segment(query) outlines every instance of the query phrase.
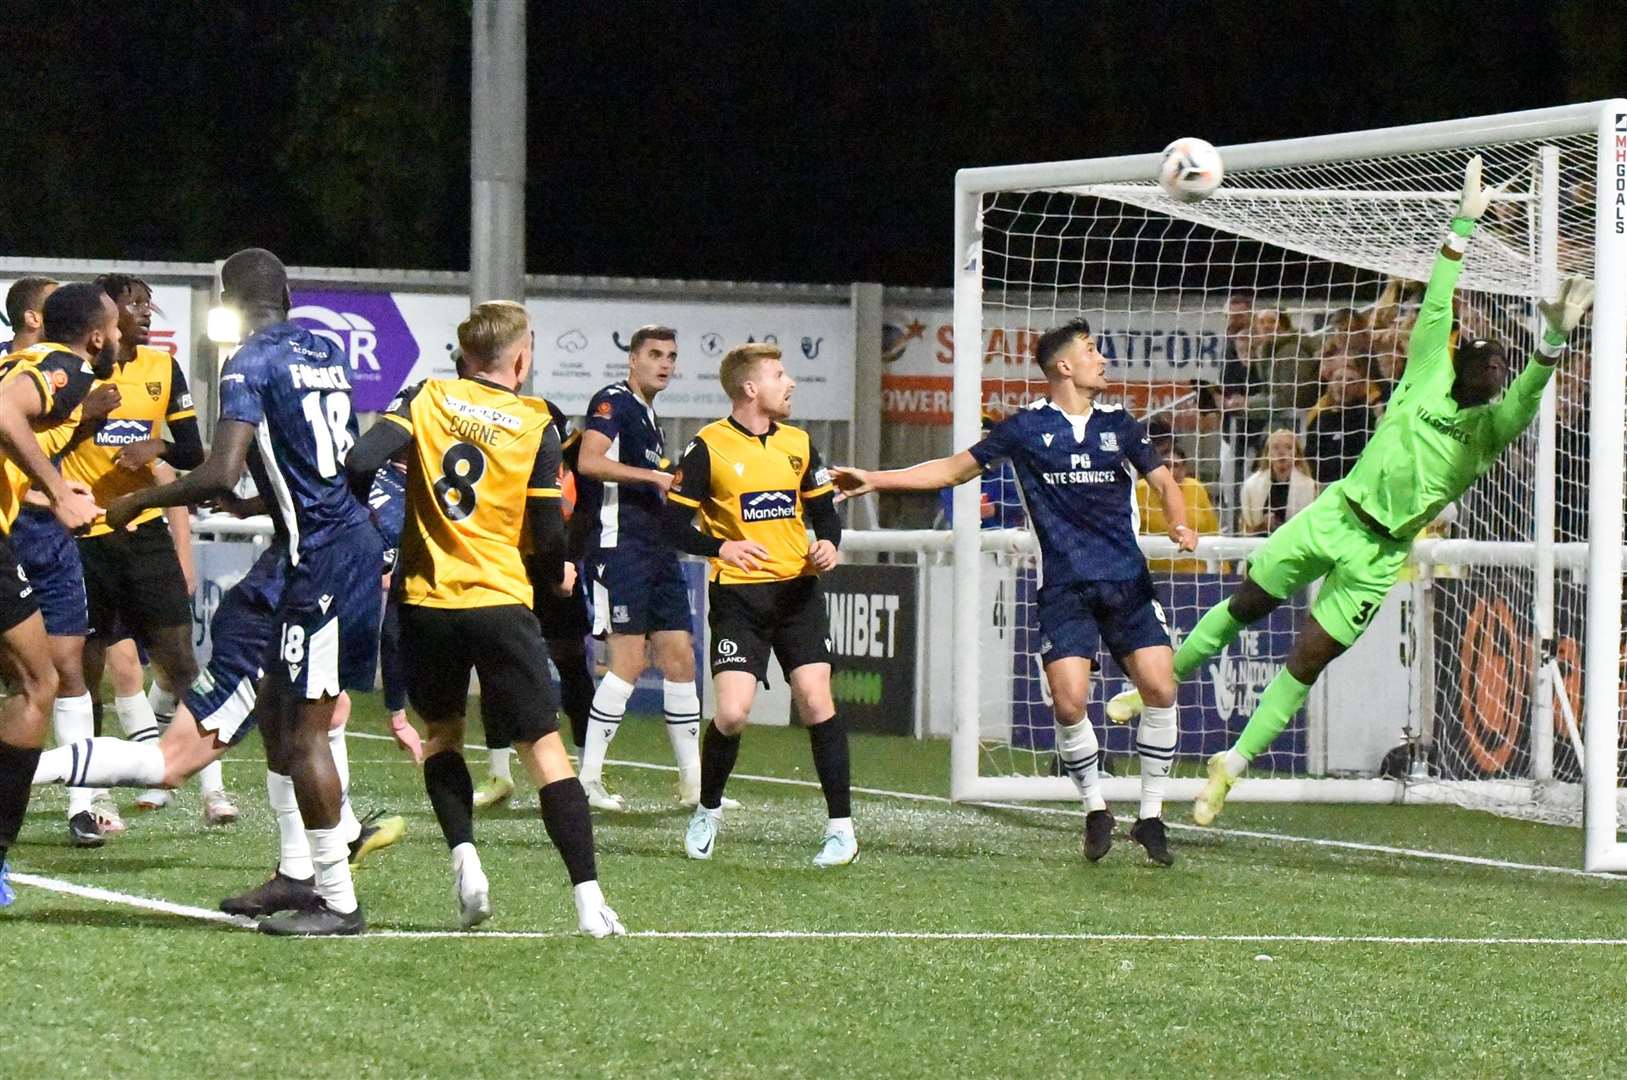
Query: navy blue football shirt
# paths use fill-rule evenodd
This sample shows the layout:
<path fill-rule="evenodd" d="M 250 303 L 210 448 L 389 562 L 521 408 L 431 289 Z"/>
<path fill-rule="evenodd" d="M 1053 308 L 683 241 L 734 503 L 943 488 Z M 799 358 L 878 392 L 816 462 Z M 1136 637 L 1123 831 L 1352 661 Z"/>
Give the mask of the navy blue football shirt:
<path fill-rule="evenodd" d="M 352 527 L 369 524 L 369 510 L 353 496 L 346 482 L 344 460 L 359 431 L 352 410 L 349 360 L 338 345 L 288 321 L 262 329 L 251 336 L 224 365 L 220 379 L 221 419 L 248 423 L 256 426 L 255 453 L 250 455 L 250 466 L 257 489 L 269 499 L 278 533 L 286 539 L 291 564 L 298 565 L 302 554 L 321 548 Z"/>
<path fill-rule="evenodd" d="M 664 536 L 662 495 L 654 485 L 602 482 L 579 476 L 574 516 L 583 518 L 589 547 L 595 550 L 635 548 L 642 550 L 670 551 Z M 624 381 L 602 388 L 589 402 L 584 428 L 605 435 L 611 442 L 607 458 L 633 468 L 661 469 L 665 460 L 664 438 L 654 411 Z"/>
<path fill-rule="evenodd" d="M 1043 399 L 996 425 L 970 452 L 983 469 L 1002 459 L 1012 462 L 1042 554 L 1042 579 L 1046 585 L 1078 582 L 1134 580 L 1146 572 L 1146 562 L 1136 542 L 1134 486 L 1137 472 L 1144 475 L 1164 464 L 1142 425 L 1117 405 L 1093 404 L 1087 416 L 1070 416 Z"/>

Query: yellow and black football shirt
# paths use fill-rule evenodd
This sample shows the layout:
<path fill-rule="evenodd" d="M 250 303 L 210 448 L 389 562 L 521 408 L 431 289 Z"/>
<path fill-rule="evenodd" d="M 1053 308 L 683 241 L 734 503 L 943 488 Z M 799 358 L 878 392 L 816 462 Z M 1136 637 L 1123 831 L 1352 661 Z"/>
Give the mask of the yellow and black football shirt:
<path fill-rule="evenodd" d="M 33 424 L 36 437 L 46 456 L 55 459 L 71 439 L 81 417 L 80 405 L 96 381 L 89 362 L 54 343 L 43 342 L 0 358 L 0 385 L 14 379 L 28 379 L 36 386 L 43 408 Z M 3 484 L 0 488 L 0 526 L 9 534 L 31 482 L 21 468 L 8 459 L 4 464 Z"/>
<path fill-rule="evenodd" d="M 107 508 L 116 498 L 157 484 L 151 465 L 136 471 L 115 464 L 119 451 L 133 444 L 163 437 L 163 426 L 197 418 L 185 377 L 177 361 L 166 350 L 139 345 L 130 361 L 117 366 L 108 381 L 118 388 L 121 400 L 93 432 L 73 445 L 60 461 L 63 477 L 89 486 L 98 505 Z M 165 511 L 155 506 L 140 513 L 133 523 L 138 525 L 159 518 Z M 105 535 L 112 531 L 102 520 L 87 529 L 85 536 Z"/>
<path fill-rule="evenodd" d="M 399 570 L 405 604 L 447 608 L 473 608 L 512 604 L 532 606 L 533 592 L 519 549 L 525 527 L 527 499 L 559 499 L 560 442 L 546 403 L 477 378 L 430 379 L 404 392 L 380 420 L 402 428 L 413 437 L 407 482 L 407 511 L 401 539 Z"/>
<path fill-rule="evenodd" d="M 751 540 L 762 544 L 770 554 L 757 571 L 743 571 L 714 557 L 710 579 L 727 585 L 789 580 L 816 572 L 807 561 L 809 546 L 804 503 L 834 490 L 828 474 L 805 430 L 773 422 L 763 436 L 751 433 L 730 416 L 702 427 L 685 451 L 668 494 L 670 503 L 700 510 L 702 532 L 720 540 Z"/>

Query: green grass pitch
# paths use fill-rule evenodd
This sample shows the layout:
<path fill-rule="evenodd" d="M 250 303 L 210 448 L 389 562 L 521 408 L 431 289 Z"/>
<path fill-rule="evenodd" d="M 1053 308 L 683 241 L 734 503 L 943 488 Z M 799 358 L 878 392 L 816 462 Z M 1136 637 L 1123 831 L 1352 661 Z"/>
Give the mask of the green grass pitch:
<path fill-rule="evenodd" d="M 1084 865 L 1072 807 L 982 808 L 874 794 L 856 796 L 861 862 L 837 872 L 811 868 L 824 817 L 803 733 L 759 728 L 747 734 L 731 793 L 746 805 L 728 817 L 712 863 L 687 862 L 668 771 L 611 766 L 609 783 L 632 799 L 634 813 L 594 819 L 605 892 L 632 932 L 796 931 L 809 937 L 576 938 L 569 890 L 524 781 L 511 807 L 476 824 L 496 912 L 483 934 L 286 942 L 208 922 L 19 886 L 17 904 L 0 913 L 0 983 L 6 1000 L 0 1070 L 6 1076 L 913 1076 L 1596 1076 L 1627 1072 L 1627 882 L 1237 835 L 1244 830 L 1570 867 L 1579 861 L 1580 833 L 1443 808 L 1231 806 L 1216 831 L 1174 830 L 1175 867 L 1151 868 L 1124 836 L 1102 864 Z M 39 876 L 205 908 L 266 876 L 276 855 L 257 742 L 229 757 L 226 776 L 245 813 L 234 828 L 204 830 L 194 788 L 167 811 L 129 818 L 129 833 L 92 852 L 67 847 L 60 790 L 39 792 L 13 862 Z M 351 738 L 352 784 L 358 806 L 404 813 L 409 835 L 360 869 L 357 882 L 373 931 L 455 931 L 448 858 L 415 769 L 387 740 Z M 946 746 L 880 737 L 853 739 L 855 785 L 942 797 L 946 790 Z M 612 757 L 664 766 L 670 761 L 660 722 L 634 717 L 622 726 Z M 352 736 L 385 732 L 376 698 L 359 700 Z M 906 934 L 1064 935 L 1026 939 L 910 937 Z M 1513 943 L 1527 939 L 1609 938 L 1614 944 Z M 1223 941 L 1251 935 L 1325 937 L 1322 941 Z M 485 755 L 469 754 L 478 782 Z"/>

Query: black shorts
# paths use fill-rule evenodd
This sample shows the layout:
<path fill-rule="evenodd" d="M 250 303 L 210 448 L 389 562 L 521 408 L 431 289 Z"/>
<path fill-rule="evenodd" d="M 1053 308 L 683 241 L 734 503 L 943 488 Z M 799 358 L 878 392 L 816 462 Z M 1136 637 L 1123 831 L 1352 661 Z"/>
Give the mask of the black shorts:
<path fill-rule="evenodd" d="M 83 567 L 92 635 L 107 642 L 131 635 L 151 641 L 154 631 L 192 624 L 192 605 L 168 524 L 161 516 L 138 526 L 133 530 L 77 539 Z"/>
<path fill-rule="evenodd" d="M 34 595 L 34 588 L 13 555 L 8 536 L 0 532 L 0 633 L 11 630 L 39 611 Z"/>
<path fill-rule="evenodd" d="M 579 641 L 588 635 L 590 628 L 584 591 L 580 575 L 578 575 L 571 594 L 566 597 L 559 596 L 548 585 L 534 585 L 533 611 L 539 620 L 544 638 L 548 640 L 570 639 Z"/>
<path fill-rule="evenodd" d="M 710 666 L 713 674 L 731 671 L 748 671 L 764 685 L 771 651 L 787 675 L 804 664 L 830 663 L 829 624 L 818 577 L 806 576 L 788 580 L 758 584 L 725 584 L 713 581 L 708 586 L 708 619 L 712 637 Z"/>
<path fill-rule="evenodd" d="M 408 699 L 414 709 L 429 722 L 465 715 L 471 671 L 478 673 L 481 689 L 481 712 L 489 739 L 498 737 L 497 746 L 512 742 L 532 742 L 558 730 L 558 699 L 548 673 L 548 656 L 538 621 L 530 610 L 517 604 L 472 608 L 439 608 L 403 603 L 400 609 L 400 645 Z"/>

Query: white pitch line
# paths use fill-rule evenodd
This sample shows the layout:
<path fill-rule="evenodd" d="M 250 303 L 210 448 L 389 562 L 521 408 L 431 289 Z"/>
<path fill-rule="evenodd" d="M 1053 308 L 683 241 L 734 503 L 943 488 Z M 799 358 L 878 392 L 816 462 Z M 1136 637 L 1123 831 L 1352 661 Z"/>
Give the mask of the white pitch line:
<path fill-rule="evenodd" d="M 1624 881 L 1620 875 L 1603 872 L 1591 872 L 1575 867 L 1535 864 L 1378 844 L 1259 831 L 1205 827 L 1178 822 L 1165 822 L 1169 828 L 1216 836 L 1291 844 L 1298 844 L 1511 871 L 1544 873 L 1611 881 Z M 1046 807 L 1015 803 L 977 801 L 958 804 L 943 796 L 854 786 L 853 793 L 901 800 L 1008 810 L 1041 815 L 1084 816 L 1082 811 L 1058 807 Z M 752 782 L 811 788 L 820 787 L 816 781 L 737 773 L 730 778 Z M 645 762 L 611 759 L 606 764 L 654 771 L 675 772 L 677 767 Z M 349 732 L 351 738 L 393 741 L 392 737 L 360 732 Z M 465 750 L 480 751 L 486 747 L 466 744 Z M 1120 816 L 1119 823 L 1130 824 L 1134 819 Z"/>
<path fill-rule="evenodd" d="M 1416 946 L 1627 946 L 1627 938 L 1527 938 L 1331 935 L 1242 935 L 1175 933 L 1010 932 L 842 931 L 771 930 L 767 931 L 636 931 L 626 935 L 629 939 L 694 941 L 775 940 L 827 940 L 965 942 L 1071 942 L 1149 944 L 1356 944 Z M 366 933 L 361 939 L 563 939 L 581 936 L 557 931 L 384 931 Z"/>
<path fill-rule="evenodd" d="M 253 929 L 257 926 L 253 921 L 217 911 L 90 886 L 85 886 L 62 880 L 13 871 L 8 874 L 8 880 L 14 883 L 40 888 L 47 891 L 145 910 L 223 924 L 239 928 Z"/>

